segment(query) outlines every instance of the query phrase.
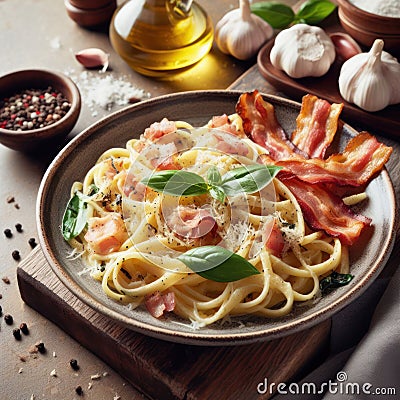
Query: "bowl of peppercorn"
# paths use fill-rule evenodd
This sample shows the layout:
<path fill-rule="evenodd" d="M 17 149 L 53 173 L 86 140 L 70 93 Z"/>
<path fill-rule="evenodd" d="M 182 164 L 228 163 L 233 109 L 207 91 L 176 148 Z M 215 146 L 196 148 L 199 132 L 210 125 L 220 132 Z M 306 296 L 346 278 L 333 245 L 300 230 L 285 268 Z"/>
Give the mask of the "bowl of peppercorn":
<path fill-rule="evenodd" d="M 45 146 L 59 145 L 72 129 L 76 123 L 80 113 L 81 105 L 81 98 L 79 90 L 73 81 L 62 73 L 41 69 L 16 71 L 0 77 L 0 143 L 12 149 L 26 152 L 37 151 Z"/>

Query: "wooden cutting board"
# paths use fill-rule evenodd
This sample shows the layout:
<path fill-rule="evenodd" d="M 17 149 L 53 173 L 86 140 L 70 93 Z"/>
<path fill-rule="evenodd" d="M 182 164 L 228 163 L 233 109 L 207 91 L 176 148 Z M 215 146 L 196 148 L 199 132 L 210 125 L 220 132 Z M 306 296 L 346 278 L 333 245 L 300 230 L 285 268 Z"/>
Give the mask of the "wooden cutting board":
<path fill-rule="evenodd" d="M 316 360 L 321 359 L 326 353 L 330 330 L 329 320 L 312 328 L 278 340 L 234 347 L 204 347 L 179 344 L 154 339 L 132 331 L 101 315 L 77 299 L 59 280 L 50 268 L 39 246 L 37 246 L 28 257 L 19 264 L 17 272 L 18 282 L 22 299 L 33 308 L 58 325 L 67 333 L 113 368 L 137 389 L 152 399 L 163 400 L 176 399 L 185 400 L 228 399 L 237 400 L 268 399 L 272 395 L 264 382 L 275 383 L 288 382 L 306 372 Z"/>

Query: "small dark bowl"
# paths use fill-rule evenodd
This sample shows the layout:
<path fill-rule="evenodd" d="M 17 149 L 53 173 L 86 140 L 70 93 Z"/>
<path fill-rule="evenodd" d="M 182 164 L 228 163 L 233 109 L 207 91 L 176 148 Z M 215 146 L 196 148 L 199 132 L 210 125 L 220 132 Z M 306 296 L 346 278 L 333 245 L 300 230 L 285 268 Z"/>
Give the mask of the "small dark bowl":
<path fill-rule="evenodd" d="M 339 7 L 338 12 L 340 22 L 344 29 L 357 41 L 364 46 L 371 47 L 375 39 L 381 39 L 384 41 L 385 45 L 384 49 L 395 56 L 399 56 L 400 50 L 400 18 L 391 17 L 374 14 L 357 7 L 348 0 L 338 0 Z"/>
<path fill-rule="evenodd" d="M 20 91 L 31 89 L 44 89 L 50 86 L 62 93 L 72 106 L 69 110 L 59 121 L 41 128 L 21 131 L 16 131 L 8 129 L 0 128 L 0 142 L 4 145 L 12 149 L 22 151 L 35 151 L 40 148 L 43 144 L 57 144 L 70 132 L 76 123 L 80 113 L 81 105 L 81 98 L 79 90 L 73 81 L 62 73 L 45 70 L 21 70 L 5 75 L 0 78 L 0 99 L 6 98 Z"/>
<path fill-rule="evenodd" d="M 94 1 L 72 0 L 64 0 L 64 4 L 68 15 L 71 19 L 79 25 L 85 28 L 93 28 L 107 26 L 111 20 L 112 17 L 117 6 L 116 0 L 100 1 L 96 2 Z"/>

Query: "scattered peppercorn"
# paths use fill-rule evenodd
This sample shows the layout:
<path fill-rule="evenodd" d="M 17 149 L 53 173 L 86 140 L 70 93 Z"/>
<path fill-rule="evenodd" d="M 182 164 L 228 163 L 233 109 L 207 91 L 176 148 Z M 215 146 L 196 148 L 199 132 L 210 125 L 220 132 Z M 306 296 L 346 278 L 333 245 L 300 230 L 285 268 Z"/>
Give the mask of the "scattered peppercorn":
<path fill-rule="evenodd" d="M 45 89 L 29 89 L 13 95 L 7 98 L 0 99 L 0 128 L 16 131 L 21 131 L 37 129 L 53 124 L 62 118 L 70 110 L 71 105 L 66 97 L 60 92 L 50 86 Z"/>
<path fill-rule="evenodd" d="M 20 209 L 20 207 L 18 203 L 17 203 L 13 206 L 17 209 Z"/>
<path fill-rule="evenodd" d="M 80 369 L 78 368 L 80 368 L 76 359 L 71 359 L 69 363 L 70 363 L 71 368 L 76 371 Z"/>
<path fill-rule="evenodd" d="M 80 396 L 83 395 L 83 390 L 81 386 L 79 385 L 75 388 L 75 392 L 78 393 L 76 394 Z"/>
<path fill-rule="evenodd" d="M 12 231 L 8 228 L 4 230 L 4 233 L 7 238 L 11 238 L 13 235 L 12 236 Z"/>
<path fill-rule="evenodd" d="M 39 342 L 35 344 L 35 347 L 39 353 L 43 353 L 42 354 L 46 352 L 45 346 L 43 342 Z"/>
<path fill-rule="evenodd" d="M 10 279 L 7 277 L 3 277 L 2 280 L 5 284 L 10 284 Z"/>
<path fill-rule="evenodd" d="M 14 196 L 11 196 L 7 197 L 6 201 L 8 202 L 6 203 L 13 203 L 15 200 Z"/>
<path fill-rule="evenodd" d="M 12 253 L 12 255 L 13 259 L 17 261 L 20 260 L 21 256 L 20 258 L 20 254 L 18 250 L 14 250 Z"/>
<path fill-rule="evenodd" d="M 28 242 L 32 249 L 36 247 L 37 245 L 35 238 L 30 238 L 28 241 Z"/>
<path fill-rule="evenodd" d="M 13 323 L 13 319 L 12 315 L 8 314 L 5 314 L 4 317 L 4 319 L 7 325 L 12 325 Z"/>
<path fill-rule="evenodd" d="M 24 322 L 20 324 L 20 329 L 23 334 L 27 335 L 29 334 L 29 330 L 27 324 Z"/>
<path fill-rule="evenodd" d="M 22 225 L 19 223 L 18 222 L 15 226 L 15 227 L 18 233 L 19 231 L 19 233 L 23 232 Z"/>
<path fill-rule="evenodd" d="M 14 330 L 13 328 L 13 335 L 16 340 L 21 340 L 21 332 L 19 328 L 15 328 Z"/>

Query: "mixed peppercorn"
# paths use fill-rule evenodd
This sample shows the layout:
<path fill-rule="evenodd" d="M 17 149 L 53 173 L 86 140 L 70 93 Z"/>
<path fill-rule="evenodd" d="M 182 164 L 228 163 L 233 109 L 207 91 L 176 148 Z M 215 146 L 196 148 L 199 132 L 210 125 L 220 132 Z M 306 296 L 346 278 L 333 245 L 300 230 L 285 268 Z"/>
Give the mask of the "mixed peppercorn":
<path fill-rule="evenodd" d="M 67 98 L 59 91 L 50 86 L 45 89 L 29 89 L 15 94 L 6 98 L 0 99 L 0 128 L 16 131 L 23 131 L 42 128 L 52 124 L 61 119 L 70 110 L 71 105 Z"/>

